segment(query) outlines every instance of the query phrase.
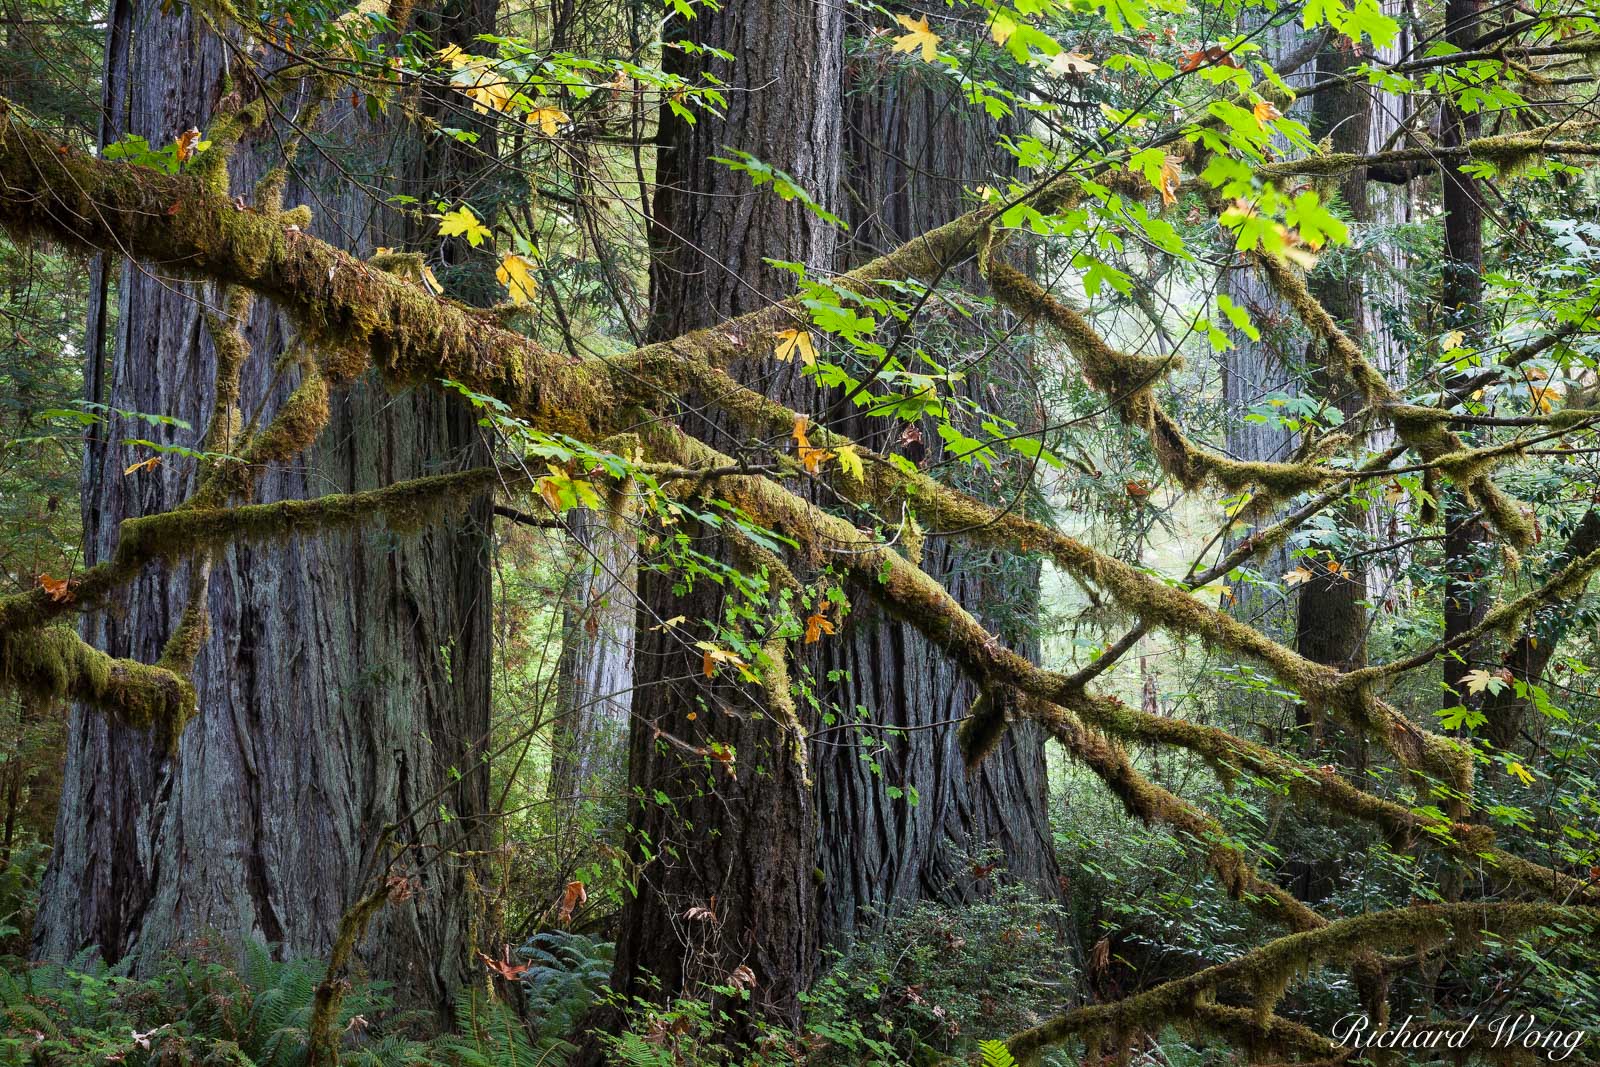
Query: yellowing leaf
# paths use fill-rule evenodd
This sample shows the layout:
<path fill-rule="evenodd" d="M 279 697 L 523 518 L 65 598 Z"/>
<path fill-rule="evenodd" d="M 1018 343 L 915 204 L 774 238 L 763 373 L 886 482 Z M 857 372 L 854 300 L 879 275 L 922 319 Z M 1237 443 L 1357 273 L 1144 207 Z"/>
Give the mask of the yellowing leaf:
<path fill-rule="evenodd" d="M 687 621 L 686 616 L 681 614 L 672 617 L 655 626 L 650 627 L 650 630 L 657 632 L 664 632 L 673 628 Z"/>
<path fill-rule="evenodd" d="M 1165 156 L 1160 170 L 1159 181 L 1159 189 L 1163 205 L 1174 205 L 1177 201 L 1177 192 L 1181 181 L 1180 162 L 1177 156 L 1169 155 Z"/>
<path fill-rule="evenodd" d="M 538 125 L 546 136 L 554 137 L 560 125 L 570 122 L 569 116 L 563 111 L 554 107 L 536 107 L 528 112 L 526 118 L 528 123 Z"/>
<path fill-rule="evenodd" d="M 901 14 L 896 16 L 896 21 L 909 32 L 896 37 L 892 50 L 896 53 L 912 53 L 920 48 L 922 61 L 930 63 L 935 62 L 937 55 L 937 46 L 942 38 L 930 30 L 926 17 L 913 20 L 909 15 Z"/>
<path fill-rule="evenodd" d="M 1535 780 L 1534 775 L 1518 761 L 1511 761 L 1506 764 L 1506 771 L 1524 785 L 1532 785 Z"/>
<path fill-rule="evenodd" d="M 1466 685 L 1469 694 L 1479 694 L 1491 689 L 1496 691 L 1503 686 L 1503 682 L 1490 672 L 1483 669 L 1475 669 L 1465 674 L 1461 679 Z"/>
<path fill-rule="evenodd" d="M 1289 571 L 1284 574 L 1284 580 L 1286 585 L 1292 587 L 1310 580 L 1313 576 L 1312 572 L 1303 566 L 1299 566 Z"/>
<path fill-rule="evenodd" d="M 833 453 L 825 449 L 815 447 L 811 444 L 807 433 L 808 417 L 804 415 L 796 416 L 792 434 L 797 446 L 797 454 L 804 469 L 809 473 L 815 474 L 820 472 L 823 463 L 833 457 Z"/>
<path fill-rule="evenodd" d="M 1465 333 L 1459 329 L 1450 331 L 1443 335 L 1440 340 L 1441 349 L 1448 352 L 1462 347 L 1465 340 Z"/>
<path fill-rule="evenodd" d="M 789 362 L 798 354 L 804 366 L 813 366 L 816 361 L 816 353 L 809 331 L 797 329 L 786 329 L 775 332 L 776 342 L 773 355 L 778 361 Z"/>
<path fill-rule="evenodd" d="M 996 12 L 989 27 L 990 35 L 997 45 L 1004 45 L 1015 31 L 1017 25 L 1014 19 L 1003 13 Z"/>
<path fill-rule="evenodd" d="M 836 455 L 841 469 L 853 477 L 855 481 L 864 483 L 864 467 L 855 443 L 838 447 Z"/>
<path fill-rule="evenodd" d="M 531 302 L 537 290 L 537 285 L 533 277 L 534 262 L 527 257 L 517 254 L 508 253 L 503 257 L 500 265 L 496 271 L 496 279 L 508 289 L 513 304 L 521 305 Z"/>
<path fill-rule="evenodd" d="M 1535 385 L 1530 387 L 1530 396 L 1540 413 L 1548 413 L 1552 408 L 1555 401 L 1563 395 L 1563 391 L 1559 385 Z"/>
<path fill-rule="evenodd" d="M 709 642 L 696 642 L 696 647 L 701 648 L 703 655 L 702 665 L 704 677 L 710 678 L 714 676 L 719 666 L 726 664 L 738 668 L 747 679 L 754 680 L 754 675 L 749 671 L 748 664 L 737 654 Z"/>
<path fill-rule="evenodd" d="M 1083 75 L 1091 73 L 1099 69 L 1098 65 L 1090 61 L 1087 55 L 1076 52 L 1064 52 L 1056 55 L 1051 61 L 1048 67 L 1050 73 L 1058 75 Z"/>
<path fill-rule="evenodd" d="M 437 216 L 440 220 L 439 234 L 444 237 L 459 236 L 465 237 L 473 247 L 478 247 L 483 241 L 491 236 L 491 231 L 481 223 L 468 205 L 463 204 L 456 210 Z"/>
<path fill-rule="evenodd" d="M 136 472 L 153 470 L 161 463 L 161 456 L 155 455 L 129 465 L 124 471 L 124 476 L 131 475 Z"/>
<path fill-rule="evenodd" d="M 1282 117 L 1281 114 L 1271 101 L 1263 99 L 1254 106 L 1253 113 L 1254 117 L 1258 122 L 1265 123 Z"/>

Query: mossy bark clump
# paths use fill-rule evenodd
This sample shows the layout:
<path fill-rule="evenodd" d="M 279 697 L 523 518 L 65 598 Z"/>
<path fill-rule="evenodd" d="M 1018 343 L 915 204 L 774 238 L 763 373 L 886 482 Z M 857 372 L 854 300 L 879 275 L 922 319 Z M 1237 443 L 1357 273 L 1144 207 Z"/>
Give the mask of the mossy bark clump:
<path fill-rule="evenodd" d="M 79 700 L 102 708 L 120 722 L 139 729 L 153 729 L 168 745 L 178 736 L 196 708 L 193 686 L 182 676 L 164 668 L 112 657 L 82 641 L 75 632 L 63 625 L 0 631 L 0 684 L 43 700 Z"/>

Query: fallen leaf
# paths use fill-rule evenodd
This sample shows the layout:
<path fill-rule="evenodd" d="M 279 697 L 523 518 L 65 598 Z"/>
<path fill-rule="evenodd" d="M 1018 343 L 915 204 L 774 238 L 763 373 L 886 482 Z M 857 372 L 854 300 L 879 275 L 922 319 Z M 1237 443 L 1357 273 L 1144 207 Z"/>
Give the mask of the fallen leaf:
<path fill-rule="evenodd" d="M 914 20 L 909 15 L 901 14 L 896 16 L 896 21 L 909 32 L 896 37 L 891 52 L 898 53 L 912 53 L 920 48 L 922 61 L 929 63 L 935 62 L 937 55 L 937 46 L 942 38 L 930 30 L 926 17 Z"/>

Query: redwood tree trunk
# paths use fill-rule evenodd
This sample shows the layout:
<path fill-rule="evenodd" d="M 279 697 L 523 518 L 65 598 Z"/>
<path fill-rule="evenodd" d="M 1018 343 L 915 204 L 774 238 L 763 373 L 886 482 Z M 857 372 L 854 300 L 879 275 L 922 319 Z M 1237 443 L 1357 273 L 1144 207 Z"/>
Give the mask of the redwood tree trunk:
<path fill-rule="evenodd" d="M 761 698 L 723 672 L 708 680 L 693 641 L 707 636 L 700 620 L 721 620 L 725 588 L 701 577 L 684 596 L 673 587 L 681 578 L 642 565 L 634 695 L 629 747 L 632 842 L 641 866 L 637 894 L 624 906 L 613 986 L 623 993 L 644 995 L 651 975 L 662 997 L 685 992 L 705 996 L 707 983 L 728 983 L 741 966 L 749 969 L 754 1014 L 779 1023 L 794 1023 L 817 956 L 814 819 L 810 785 L 795 754 L 796 733 L 763 712 Z M 768 256 L 826 269 L 834 257 L 835 231 L 796 202 L 786 202 L 710 158 L 744 150 L 793 176 L 824 205 L 834 204 L 839 155 L 843 15 L 836 5 L 755 0 L 701 11 L 678 32 L 733 54 L 734 64 L 670 49 L 668 63 L 692 78 L 702 62 L 731 85 L 726 117 L 703 115 L 692 125 L 662 111 L 652 238 L 650 337 L 657 340 L 717 322 L 792 292 L 793 277 L 762 262 Z M 720 448 L 735 448 L 721 426 L 705 420 L 691 396 L 679 413 L 687 429 Z M 778 394 L 786 384 L 765 379 L 775 364 L 766 356 L 732 368 L 745 383 Z M 699 552 L 731 561 L 725 540 L 704 529 L 689 531 Z M 731 744 L 737 756 L 733 768 L 686 749 Z M 751 1037 L 752 1019 L 740 1012 L 732 1037 Z M 676 629 L 658 624 L 680 614 L 689 621 Z"/>
<path fill-rule="evenodd" d="M 90 709 L 73 712 L 62 806 L 36 936 L 40 955 L 65 956 L 91 945 L 146 972 L 163 953 L 213 933 L 235 948 L 246 939 L 266 940 L 286 955 L 325 954 L 345 909 L 370 889 L 389 859 L 374 848 L 387 825 L 404 849 L 393 871 L 414 881 L 414 894 L 382 911 L 358 954 L 372 975 L 394 981 L 402 1000 L 442 1010 L 467 975 L 476 922 L 461 851 L 483 846 L 487 785 L 478 757 L 488 726 L 489 606 L 486 503 L 410 538 L 379 530 L 237 546 L 215 557 L 209 592 L 212 633 L 194 666 L 200 711 L 169 755 L 147 733 L 117 727 Z M 112 552 L 119 520 L 176 506 L 195 483 L 194 463 L 168 456 L 155 470 L 121 473 L 146 451 L 121 443 L 133 436 L 197 445 L 213 401 L 215 354 L 200 317 L 202 302 L 219 303 L 215 288 L 166 279 L 136 264 L 123 269 L 104 399 L 115 408 L 181 417 L 192 430 L 115 421 L 86 457 L 85 515 L 88 563 Z M 334 398 L 330 424 L 301 462 L 267 469 L 255 496 L 262 501 L 368 488 L 473 462 L 473 420 L 435 391 L 391 398 L 371 383 Z M 112 84 L 128 85 L 108 126 L 164 143 L 191 125 L 205 129 L 223 90 L 228 55 L 219 39 L 194 21 L 190 7 L 135 0 L 109 41 Z M 84 619 L 85 637 L 115 655 L 156 660 L 183 606 L 189 575 L 184 567 L 147 572 L 108 609 Z M 359 252 L 405 240 L 397 221 L 350 192 L 349 179 L 307 150 L 307 178 L 290 180 L 285 202 L 313 204 L 315 232 Z M 341 102 L 326 111 L 340 162 L 375 176 L 419 180 L 450 170 L 404 142 L 404 131 L 371 123 Z M 241 380 L 241 411 L 268 419 L 297 381 L 275 368 L 291 337 L 273 309 L 258 304 L 246 331 L 253 348 Z M 249 198 L 260 175 L 281 159 L 281 139 L 267 132 L 240 145 L 232 166 L 234 191 Z M 442 14 L 462 40 L 491 28 L 481 4 Z"/>
<path fill-rule="evenodd" d="M 1032 726 L 1013 726 L 1000 747 L 969 776 L 956 743 L 957 728 L 978 691 L 944 654 L 909 626 L 886 618 L 859 595 L 856 610 L 837 639 L 822 642 L 817 676 L 820 701 L 840 718 L 825 744 L 816 745 L 823 937 L 840 942 L 863 920 L 915 899 L 965 900 L 989 887 L 963 859 L 981 850 L 997 849 L 1008 876 L 1025 880 L 1052 898 L 1060 891 L 1047 810 L 1047 784 L 1042 736 Z M 949 221 L 970 208 L 963 191 L 1010 169 L 1010 155 L 994 146 L 999 130 L 975 114 L 944 78 L 869 53 L 857 58 L 848 74 L 846 181 L 851 226 L 848 268 Z M 1038 566 L 930 538 L 919 563 L 966 607 L 1028 654 L 1038 650 L 1031 629 L 1038 604 Z M 969 368 L 965 384 L 978 404 L 1030 426 L 1037 413 L 1020 410 L 1030 382 L 1026 355 L 1002 344 L 980 365 Z M 893 452 L 904 424 L 882 417 L 850 418 L 840 431 L 880 451 Z M 966 292 L 981 292 L 983 280 L 970 262 L 949 274 Z M 971 352 L 985 351 L 983 330 L 954 324 Z M 939 440 L 931 427 L 922 427 L 931 453 Z M 867 729 L 856 729 L 856 708 L 865 708 Z"/>

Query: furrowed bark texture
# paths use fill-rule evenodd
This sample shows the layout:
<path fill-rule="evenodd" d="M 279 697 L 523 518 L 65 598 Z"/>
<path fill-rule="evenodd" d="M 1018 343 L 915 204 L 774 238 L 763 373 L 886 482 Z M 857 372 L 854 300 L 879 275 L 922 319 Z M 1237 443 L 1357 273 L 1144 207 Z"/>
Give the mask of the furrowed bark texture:
<path fill-rule="evenodd" d="M 232 945 L 259 938 L 295 955 L 326 955 L 346 908 L 365 893 L 390 856 L 373 855 L 380 832 L 392 822 L 406 848 L 394 871 L 415 881 L 415 894 L 380 915 L 357 957 L 410 1004 L 442 1009 L 466 975 L 475 922 L 463 864 L 450 853 L 480 843 L 486 776 L 472 772 L 488 718 L 487 508 L 480 504 L 407 540 L 377 530 L 238 545 L 214 557 L 208 603 L 214 625 L 194 667 L 199 712 L 170 756 L 144 731 L 120 728 L 90 709 L 73 712 L 63 802 L 35 945 L 41 955 L 64 956 L 94 944 L 108 960 L 133 956 L 146 971 L 167 950 L 211 933 Z M 183 417 L 191 431 L 115 421 L 89 457 L 85 505 L 90 563 L 113 551 L 119 520 L 172 508 L 194 487 L 194 463 L 169 457 L 153 470 L 121 474 L 148 451 L 119 443 L 134 436 L 197 446 L 213 402 L 216 353 L 201 319 L 202 305 L 219 306 L 216 287 L 168 279 L 135 264 L 123 271 L 106 399 L 115 408 Z M 397 397 L 365 382 L 336 399 L 321 441 L 299 461 L 266 470 L 255 499 L 267 501 L 379 486 L 471 462 L 473 422 L 460 405 L 431 390 Z M 124 128 L 162 144 L 191 125 L 206 129 L 223 89 L 224 45 L 179 4 L 167 15 L 153 2 L 133 4 L 125 50 L 112 38 L 111 70 L 132 72 Z M 98 647 L 154 662 L 184 606 L 190 566 L 149 570 L 108 609 L 85 619 L 84 636 Z M 393 219 L 377 218 L 337 171 L 307 150 L 309 179 L 290 181 L 287 202 L 316 205 L 315 232 L 358 252 L 401 240 Z M 246 331 L 253 349 L 241 373 L 240 409 L 265 421 L 285 402 L 300 373 L 279 358 L 293 342 L 280 315 L 259 303 Z M 328 110 L 320 136 L 340 146 L 339 157 L 414 180 L 428 173 L 421 155 L 383 159 L 397 135 L 336 104 Z M 282 158 L 279 136 L 264 130 L 240 146 L 232 165 L 233 189 L 248 197 L 265 170 Z"/>
<path fill-rule="evenodd" d="M 989 881 L 975 879 L 966 857 L 981 849 L 998 848 L 1008 876 L 1025 880 L 1052 898 L 1059 888 L 1049 824 L 1042 734 L 1033 724 L 1014 725 L 996 751 L 969 775 L 957 743 L 958 727 L 979 691 L 940 649 L 906 624 L 890 619 L 859 595 L 842 634 L 821 644 L 817 677 L 819 697 L 840 719 L 823 744 L 814 746 L 822 883 L 821 920 L 824 940 L 840 943 L 860 924 L 916 899 L 964 900 L 989 889 Z M 940 78 L 927 76 L 919 67 L 869 52 L 854 59 L 847 73 L 846 192 L 851 226 L 846 267 L 857 265 L 959 216 L 970 206 L 962 190 L 985 183 L 1010 157 L 993 149 L 994 133 Z M 1027 631 L 1038 605 L 1038 564 L 934 537 L 923 548 L 919 565 L 991 629 L 1016 642 L 1026 656 L 1038 652 Z M 1032 413 L 1015 410 L 1026 393 L 1027 357 L 1002 344 L 981 365 L 970 368 L 964 384 L 978 404 L 1029 424 Z M 836 425 L 838 431 L 880 452 L 894 452 L 904 423 L 855 415 Z M 963 335 L 962 352 L 984 352 L 984 333 L 952 322 L 947 328 Z M 968 292 L 982 291 L 982 280 L 970 262 L 949 275 Z M 931 462 L 942 459 L 932 425 L 921 428 Z M 865 709 L 864 729 L 856 730 L 857 708 Z"/>
<path fill-rule="evenodd" d="M 640 873 L 638 894 L 624 909 L 613 985 L 621 992 L 644 994 L 647 975 L 655 975 L 662 996 L 729 979 L 741 965 L 753 972 L 753 1013 L 793 1024 L 817 958 L 815 824 L 801 738 L 724 668 L 714 680 L 702 676 L 701 619 L 723 619 L 722 600 L 731 590 L 701 577 L 686 597 L 674 594 L 675 578 L 642 566 L 628 780 L 639 798 L 630 819 L 640 857 L 651 857 Z M 834 231 L 797 203 L 782 201 L 711 158 L 743 150 L 793 176 L 823 205 L 833 205 L 839 154 L 843 16 L 836 6 L 759 0 L 700 13 L 680 31 L 732 53 L 734 65 L 710 59 L 710 70 L 733 84 L 725 119 L 703 114 L 692 126 L 663 111 L 652 236 L 650 339 L 663 340 L 759 307 L 792 291 L 793 278 L 762 263 L 767 255 L 826 269 L 833 259 Z M 744 383 L 775 395 L 795 387 L 795 369 L 774 364 L 765 350 L 731 370 Z M 679 413 L 688 432 L 731 449 L 727 424 L 706 418 L 692 395 Z M 670 743 L 662 733 L 701 749 L 715 742 L 734 747 L 733 768 Z M 733 561 L 729 544 L 711 531 L 699 530 L 694 547 L 716 558 Z M 691 621 L 684 630 L 657 626 L 677 614 Z M 669 65 L 701 62 L 674 50 Z M 777 365 L 782 379 L 765 379 Z M 751 1036 L 743 1023 L 734 1037 Z"/>

